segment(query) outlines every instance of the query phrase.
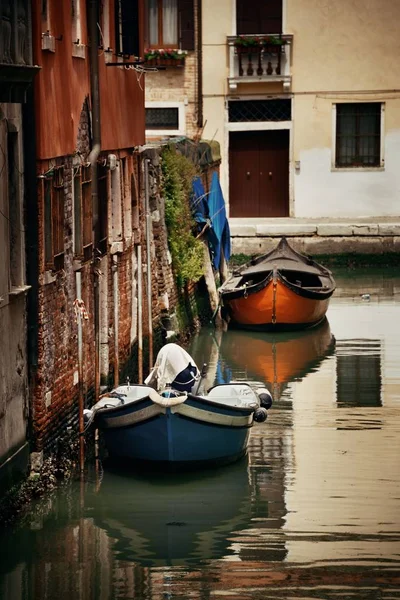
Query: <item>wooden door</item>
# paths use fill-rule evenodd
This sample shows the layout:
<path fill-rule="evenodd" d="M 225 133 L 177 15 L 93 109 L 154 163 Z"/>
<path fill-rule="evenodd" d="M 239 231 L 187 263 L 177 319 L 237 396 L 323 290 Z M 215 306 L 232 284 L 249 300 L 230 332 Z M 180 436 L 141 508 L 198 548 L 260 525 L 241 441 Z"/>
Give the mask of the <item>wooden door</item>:
<path fill-rule="evenodd" d="M 285 130 L 233 132 L 230 135 L 229 150 L 229 172 L 230 217 L 284 217 L 289 215 L 289 132 Z"/>

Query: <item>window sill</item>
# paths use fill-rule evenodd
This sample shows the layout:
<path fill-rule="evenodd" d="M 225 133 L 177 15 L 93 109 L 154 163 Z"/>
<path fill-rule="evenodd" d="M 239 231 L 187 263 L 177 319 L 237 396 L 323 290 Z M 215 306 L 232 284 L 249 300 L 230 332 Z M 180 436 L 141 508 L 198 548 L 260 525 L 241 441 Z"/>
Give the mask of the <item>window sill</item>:
<path fill-rule="evenodd" d="M 55 53 L 55 38 L 54 36 L 47 33 L 42 33 L 41 43 L 41 47 L 42 51 L 46 51 L 48 52 Z"/>
<path fill-rule="evenodd" d="M 46 270 L 43 277 L 43 284 L 46 285 L 56 282 L 57 278 L 57 273 L 49 270 Z"/>
<path fill-rule="evenodd" d="M 20 286 L 13 286 L 9 292 L 9 296 L 12 297 L 16 297 L 25 294 L 31 289 L 31 285 L 22 285 Z"/>
<path fill-rule="evenodd" d="M 79 44 L 73 43 L 72 46 L 72 56 L 76 58 L 86 59 L 86 48 L 85 44 Z"/>
<path fill-rule="evenodd" d="M 385 166 L 369 167 L 362 167 L 364 166 L 356 167 L 357 166 L 349 167 L 341 167 L 331 166 L 331 172 L 381 172 L 385 171 Z"/>

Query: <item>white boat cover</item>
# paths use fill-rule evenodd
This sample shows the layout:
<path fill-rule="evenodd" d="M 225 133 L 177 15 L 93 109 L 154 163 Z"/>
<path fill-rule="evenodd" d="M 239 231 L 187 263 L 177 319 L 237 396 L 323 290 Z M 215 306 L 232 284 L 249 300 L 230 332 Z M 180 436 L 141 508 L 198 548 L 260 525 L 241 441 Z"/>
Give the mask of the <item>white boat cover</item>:
<path fill-rule="evenodd" d="M 145 380 L 145 384 L 153 387 L 159 391 L 164 389 L 172 384 L 178 374 L 185 370 L 190 365 L 196 369 L 195 379 L 198 380 L 200 376 L 198 368 L 191 356 L 181 347 L 174 343 L 169 343 L 162 347 L 157 356 L 154 366 L 149 375 Z"/>

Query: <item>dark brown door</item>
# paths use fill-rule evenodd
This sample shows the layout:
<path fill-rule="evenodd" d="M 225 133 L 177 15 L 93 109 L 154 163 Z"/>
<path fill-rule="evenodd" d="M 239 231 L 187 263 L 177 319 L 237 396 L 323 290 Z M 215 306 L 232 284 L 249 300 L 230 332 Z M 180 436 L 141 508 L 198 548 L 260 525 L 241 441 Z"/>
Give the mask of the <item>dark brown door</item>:
<path fill-rule="evenodd" d="M 257 34 L 278 33 L 282 33 L 282 0 L 237 0 L 237 34 Z"/>
<path fill-rule="evenodd" d="M 230 217 L 284 217 L 289 215 L 289 132 L 285 130 L 274 130 L 272 131 L 260 131 L 234 132 L 230 133 L 229 148 L 229 173 Z"/>

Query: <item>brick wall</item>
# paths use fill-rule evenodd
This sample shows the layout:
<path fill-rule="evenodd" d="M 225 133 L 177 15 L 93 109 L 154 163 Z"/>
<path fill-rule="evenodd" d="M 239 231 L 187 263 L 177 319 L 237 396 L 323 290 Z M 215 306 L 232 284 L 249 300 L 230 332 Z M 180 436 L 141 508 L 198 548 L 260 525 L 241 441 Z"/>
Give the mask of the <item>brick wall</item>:
<path fill-rule="evenodd" d="M 109 198 L 108 251 L 98 262 L 81 262 L 74 257 L 74 215 L 73 176 L 78 157 L 63 157 L 38 163 L 38 175 L 47 172 L 55 163 L 64 165 L 64 268 L 54 272 L 45 269 L 44 254 L 44 204 L 43 187 L 38 199 L 40 271 L 39 277 L 38 352 L 38 367 L 33 393 L 33 413 L 34 450 L 52 450 L 69 426 L 75 434 L 78 430 L 79 370 L 78 359 L 78 317 L 75 305 L 77 297 L 77 271 L 81 278 L 81 296 L 88 316 L 82 320 L 83 362 L 83 388 L 86 405 L 91 405 L 95 397 L 96 368 L 95 319 L 95 283 L 99 281 L 100 297 L 99 321 L 100 351 L 99 358 L 101 383 L 113 387 L 116 367 L 122 383 L 128 375 L 131 381 L 135 381 L 138 373 L 137 348 L 137 256 L 139 243 L 142 250 L 143 294 L 142 298 L 144 345 L 144 376 L 149 371 L 147 338 L 148 332 L 147 295 L 147 257 L 145 195 L 145 161 L 148 161 L 149 203 L 151 222 L 150 252 L 153 337 L 153 360 L 163 340 L 163 321 L 166 298 L 169 303 L 169 313 L 179 312 L 177 307 L 185 302 L 191 307 L 190 314 L 196 317 L 196 286 L 187 286 L 185 299 L 176 285 L 168 249 L 168 239 L 164 219 L 164 201 L 162 193 L 161 148 L 144 149 L 140 154 L 134 151 L 116 150 L 117 168 L 114 172 L 113 196 Z M 78 136 L 79 160 L 88 161 L 87 111 L 83 110 Z M 116 360 L 116 330 L 114 296 L 118 297 L 118 360 Z M 101 155 L 99 161 L 107 161 L 107 155 Z M 119 229 L 113 225 L 117 214 Z M 121 192 L 116 192 L 116 180 Z M 205 173 L 206 182 L 210 176 Z"/>
<path fill-rule="evenodd" d="M 195 53 L 189 53 L 185 60 L 185 67 L 167 67 L 164 71 L 150 72 L 146 73 L 145 102 L 185 102 L 185 135 L 190 138 L 196 138 L 199 134 L 199 129 L 197 125 L 198 114 L 197 79 L 197 57 Z"/>

